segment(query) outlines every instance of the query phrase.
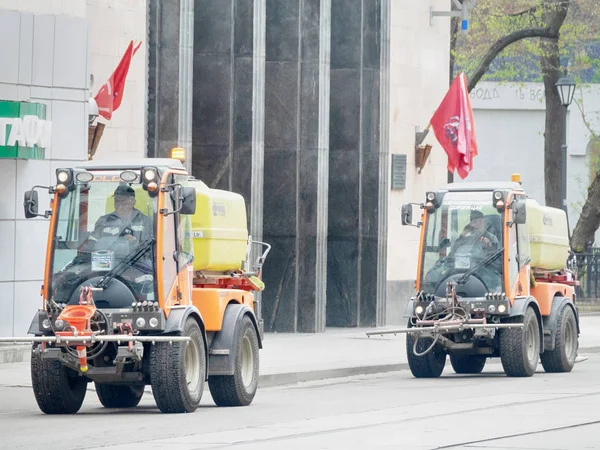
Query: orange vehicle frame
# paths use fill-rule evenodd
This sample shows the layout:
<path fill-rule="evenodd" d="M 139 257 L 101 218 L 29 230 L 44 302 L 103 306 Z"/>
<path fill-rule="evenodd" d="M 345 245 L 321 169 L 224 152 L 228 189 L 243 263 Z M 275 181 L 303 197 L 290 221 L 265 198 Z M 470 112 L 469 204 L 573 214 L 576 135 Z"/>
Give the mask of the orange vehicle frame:
<path fill-rule="evenodd" d="M 225 309 L 229 303 L 236 303 L 247 305 L 254 311 L 254 297 L 252 293 L 245 290 L 237 289 L 201 288 L 193 287 L 192 270 L 192 262 L 180 270 L 167 295 L 162 283 L 156 282 L 159 307 L 163 309 L 167 319 L 173 306 L 180 306 L 193 305 L 198 309 L 204 322 L 206 331 L 221 331 Z M 50 297 L 49 288 L 52 267 L 51 260 L 53 240 L 57 219 L 57 215 L 53 213 L 50 217 L 45 265 L 45 282 L 41 289 L 43 308 Z M 161 211 L 165 205 L 165 196 L 162 192 L 162 188 L 166 187 L 169 175 L 187 175 L 185 171 L 171 170 L 166 170 L 160 182 L 157 211 Z M 156 225 L 156 253 L 162 252 L 163 244 L 164 218 L 160 213 Z M 163 280 L 163 258 L 156 254 L 156 280 Z M 55 194 L 51 204 L 52 210 L 57 211 L 59 195 Z"/>
<path fill-rule="evenodd" d="M 568 298 L 572 301 L 574 297 L 574 290 L 573 286 L 556 282 L 536 281 L 535 286 L 531 286 L 531 268 L 529 263 L 520 269 L 517 278 L 511 287 L 507 276 L 504 277 L 504 288 L 511 305 L 512 306 L 517 296 L 530 296 L 534 298 L 539 307 L 541 316 L 549 316 L 551 311 L 552 304 L 554 297 L 559 296 Z M 421 216 L 422 227 L 420 234 L 420 238 L 418 260 L 418 268 L 415 286 L 416 290 L 420 290 L 422 270 L 423 246 L 425 239 L 426 227 L 428 216 L 425 209 Z M 508 250 L 509 232 L 508 227 L 503 226 L 503 241 L 504 251 L 503 264 L 505 268 L 508 267 Z M 510 221 L 509 212 L 509 208 L 504 208 L 504 224 Z M 506 204 L 510 203 L 517 192 L 512 191 L 508 193 Z"/>

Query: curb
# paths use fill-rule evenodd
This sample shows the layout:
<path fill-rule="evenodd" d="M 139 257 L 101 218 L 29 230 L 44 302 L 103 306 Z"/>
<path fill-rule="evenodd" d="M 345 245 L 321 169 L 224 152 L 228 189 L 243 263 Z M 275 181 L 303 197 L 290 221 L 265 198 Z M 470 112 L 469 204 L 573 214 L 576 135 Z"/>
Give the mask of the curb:
<path fill-rule="evenodd" d="M 338 378 L 342 378 L 360 375 L 367 375 L 408 370 L 408 363 L 397 363 L 399 364 L 377 365 L 331 369 L 314 371 L 284 373 L 261 375 L 259 377 L 259 384 L 261 388 L 289 385 L 297 383 L 315 381 Z"/>
<path fill-rule="evenodd" d="M 30 354 L 31 346 L 27 345 L 0 345 L 0 364 L 13 363 L 24 362 L 30 360 Z"/>

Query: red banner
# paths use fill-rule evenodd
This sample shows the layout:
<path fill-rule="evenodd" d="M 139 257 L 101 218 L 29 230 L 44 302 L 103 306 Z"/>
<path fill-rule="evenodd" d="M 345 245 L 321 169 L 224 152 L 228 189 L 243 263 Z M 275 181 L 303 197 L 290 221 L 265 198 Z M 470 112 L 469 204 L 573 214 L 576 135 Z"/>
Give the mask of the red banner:
<path fill-rule="evenodd" d="M 109 121 L 112 117 L 112 113 L 120 107 L 125 87 L 125 83 L 131 61 L 133 57 L 141 45 L 141 41 L 134 49 L 132 40 L 126 50 L 119 64 L 109 79 L 100 89 L 95 97 L 98 107 L 99 114 Z"/>
<path fill-rule="evenodd" d="M 463 180 L 473 168 L 473 159 L 478 153 L 472 109 L 467 88 L 466 76 L 462 73 L 456 77 L 443 100 L 430 120 L 435 136 L 448 156 L 448 171 L 452 173 L 456 170 Z"/>

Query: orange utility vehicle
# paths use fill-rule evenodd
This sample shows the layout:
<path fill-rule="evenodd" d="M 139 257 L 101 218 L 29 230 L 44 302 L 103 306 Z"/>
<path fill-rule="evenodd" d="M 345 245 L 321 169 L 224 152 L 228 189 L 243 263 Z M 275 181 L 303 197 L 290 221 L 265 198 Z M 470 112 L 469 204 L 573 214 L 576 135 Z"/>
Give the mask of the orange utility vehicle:
<path fill-rule="evenodd" d="M 409 367 L 416 378 L 439 377 L 444 369 L 448 354 L 455 373 L 481 373 L 488 357 L 499 357 L 507 376 L 533 376 L 540 358 L 545 372 L 570 372 L 574 366 L 578 348 L 579 322 L 575 301 L 574 287 L 578 283 L 568 266 L 569 242 L 567 218 L 563 210 L 541 206 L 523 191 L 519 174 L 514 174 L 511 182 L 467 182 L 450 184 L 434 192 L 427 192 L 425 202 L 417 205 L 422 209 L 421 221 L 415 226 L 421 227 L 415 296 L 409 300 L 405 316 L 408 320 L 407 328 L 382 332 L 372 332 L 367 335 L 407 333 L 406 345 Z M 412 225 L 412 204 L 402 205 L 402 225 Z"/>
<path fill-rule="evenodd" d="M 25 214 L 27 218 L 42 216 L 50 219 L 41 309 L 36 314 L 28 331 L 35 337 L 7 338 L 3 341 L 32 341 L 31 374 L 35 397 L 41 410 L 47 414 L 76 413 L 82 405 L 88 382 L 94 382 L 100 402 L 108 408 L 136 407 L 140 401 L 146 385 L 150 385 L 158 408 L 165 413 L 193 412 L 199 404 L 207 380 L 214 402 L 220 406 L 244 406 L 252 402 L 258 387 L 259 355 L 263 336 L 262 321 L 257 318 L 254 292 L 262 290 L 261 271 L 270 245 L 253 241 L 248 234 L 245 202 L 241 195 L 211 188 L 188 174 L 179 159 L 141 159 L 134 161 L 89 161 L 70 168 L 56 169 L 56 185 L 46 188 L 53 196 L 50 210 L 39 215 L 37 186 L 25 193 Z M 254 250 L 258 256 L 250 268 L 250 255 Z"/>

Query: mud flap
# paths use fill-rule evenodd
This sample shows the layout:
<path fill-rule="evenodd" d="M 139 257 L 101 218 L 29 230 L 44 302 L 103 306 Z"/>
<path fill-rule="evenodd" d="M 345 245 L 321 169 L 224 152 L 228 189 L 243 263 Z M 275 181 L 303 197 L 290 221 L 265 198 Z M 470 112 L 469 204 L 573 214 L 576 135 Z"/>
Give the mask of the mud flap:
<path fill-rule="evenodd" d="M 235 371 L 235 356 L 237 349 L 234 347 L 239 329 L 239 324 L 245 315 L 249 315 L 255 328 L 258 339 L 259 349 L 262 349 L 262 337 L 258 323 L 255 315 L 251 308 L 246 305 L 232 303 L 227 306 L 224 315 L 221 331 L 217 332 L 212 342 L 209 354 L 209 376 L 220 375 L 233 375 Z"/>

